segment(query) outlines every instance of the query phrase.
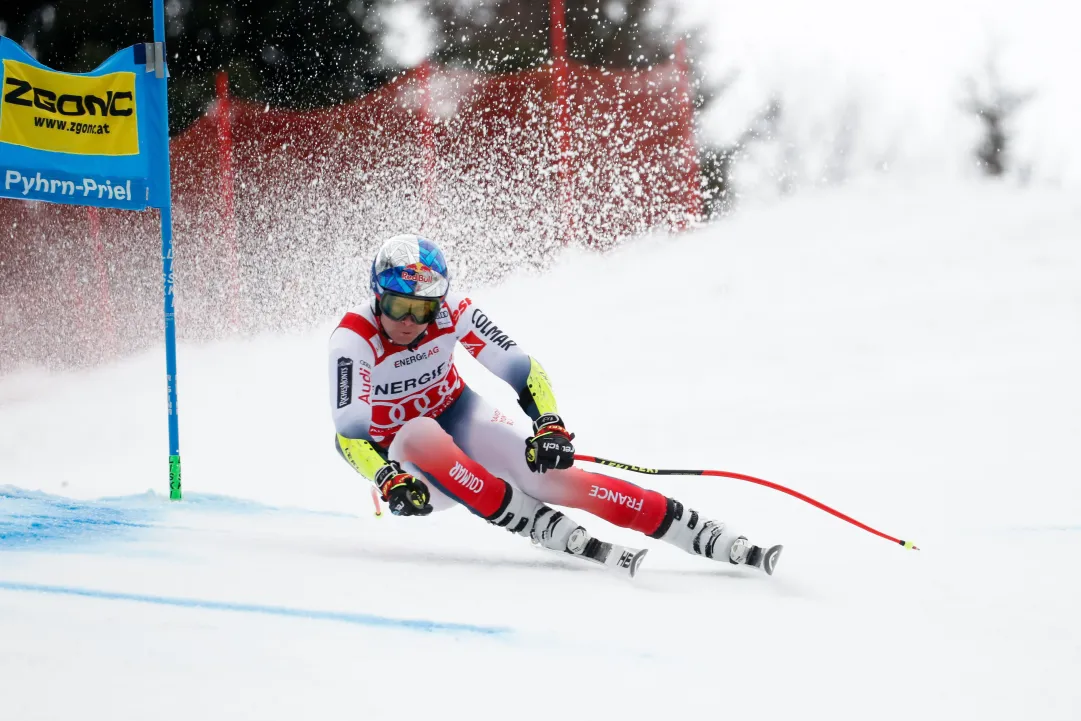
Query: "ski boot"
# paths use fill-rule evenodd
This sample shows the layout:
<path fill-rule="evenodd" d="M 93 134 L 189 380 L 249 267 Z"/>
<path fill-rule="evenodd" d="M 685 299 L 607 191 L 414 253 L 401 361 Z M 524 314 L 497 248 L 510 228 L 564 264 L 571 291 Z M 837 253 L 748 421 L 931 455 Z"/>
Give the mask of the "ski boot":
<path fill-rule="evenodd" d="M 739 565 L 751 566 L 772 574 L 783 547 L 778 545 L 767 548 L 752 545 L 745 536 L 738 536 L 728 530 L 724 523 L 702 518 L 698 512 L 684 507 L 679 501 L 668 499 L 668 507 L 665 519 L 653 537 L 663 540 L 691 554 Z"/>
<path fill-rule="evenodd" d="M 511 532 L 530 538 L 534 544 L 543 549 L 565 553 L 590 561 L 620 575 L 633 578 L 646 554 L 646 550 L 629 548 L 601 541 L 591 536 L 585 529 L 563 513 L 555 510 L 508 484 L 509 499 L 504 509 L 488 521 Z"/>

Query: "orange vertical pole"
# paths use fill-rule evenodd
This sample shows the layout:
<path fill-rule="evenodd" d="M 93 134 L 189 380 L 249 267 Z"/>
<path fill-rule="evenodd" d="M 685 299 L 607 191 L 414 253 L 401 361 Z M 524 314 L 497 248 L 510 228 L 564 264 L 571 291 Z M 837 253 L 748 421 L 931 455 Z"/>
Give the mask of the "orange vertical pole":
<path fill-rule="evenodd" d="M 560 215 L 563 225 L 563 243 L 567 244 L 570 237 L 573 221 L 571 210 L 570 135 L 568 106 L 569 102 L 567 46 L 564 0 L 550 0 L 551 48 L 553 62 L 555 111 L 556 115 L 556 130 L 559 141 L 559 159 L 558 188 Z"/>
<path fill-rule="evenodd" d="M 227 259 L 230 276 L 229 292 L 230 300 L 230 321 L 233 332 L 239 329 L 239 264 L 238 259 L 234 202 L 233 147 L 231 123 L 231 109 L 227 71 L 220 71 L 216 79 L 217 101 L 216 115 L 218 130 L 219 158 L 219 180 L 221 203 L 221 212 L 227 249 Z"/>
<path fill-rule="evenodd" d="M 678 86 L 680 94 L 684 128 L 684 153 L 687 161 L 686 204 L 686 216 L 678 225 L 679 229 L 685 229 L 689 223 L 696 222 L 701 216 L 703 211 L 700 184 L 700 167 L 698 158 L 694 124 L 694 98 L 691 85 L 689 64 L 685 39 L 680 37 L 676 45 L 675 59 L 679 78 Z"/>
<path fill-rule="evenodd" d="M 91 243 L 93 247 L 95 263 L 99 281 L 99 310 L 102 316 L 104 329 L 105 352 L 107 358 L 115 357 L 117 351 L 115 327 L 115 321 L 111 304 L 104 247 L 101 234 L 100 211 L 94 207 L 88 207 L 88 214 Z"/>

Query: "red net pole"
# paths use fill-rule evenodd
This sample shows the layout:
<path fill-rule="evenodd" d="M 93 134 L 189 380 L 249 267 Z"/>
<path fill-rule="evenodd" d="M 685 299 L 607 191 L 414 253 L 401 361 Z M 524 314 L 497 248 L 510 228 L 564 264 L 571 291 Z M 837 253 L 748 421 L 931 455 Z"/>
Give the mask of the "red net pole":
<path fill-rule="evenodd" d="M 69 258 L 65 265 L 65 278 L 69 297 L 73 299 L 75 304 L 78 329 L 83 343 L 86 343 L 91 337 L 88 327 L 87 320 L 87 313 L 85 312 L 84 303 L 80 289 L 73 266 L 73 260 Z"/>
<path fill-rule="evenodd" d="M 551 46 L 554 77 L 554 95 L 556 118 L 556 131 L 559 142 L 559 168 L 557 193 L 563 228 L 563 244 L 568 243 L 572 223 L 570 209 L 571 196 L 569 159 L 570 153 L 570 138 L 568 104 L 568 76 L 567 47 L 564 0 L 550 0 Z"/>
<path fill-rule="evenodd" d="M 430 227 L 435 227 L 434 208 L 435 159 L 435 134 L 431 92 L 431 62 L 426 59 L 418 69 L 417 78 L 421 94 L 422 110 L 422 138 L 425 160 L 425 169 L 423 183 L 423 188 L 426 224 Z"/>
<path fill-rule="evenodd" d="M 115 357 L 117 351 L 116 344 L 115 321 L 111 304 L 104 247 L 101 237 L 100 211 L 94 207 L 89 207 L 88 212 L 90 236 L 99 283 L 99 306 L 104 328 L 106 357 L 110 358 Z"/>
<path fill-rule="evenodd" d="M 550 0 L 551 28 L 551 48 L 553 58 L 557 60 L 565 60 L 567 47 L 566 43 L 565 14 L 564 0 Z"/>
<path fill-rule="evenodd" d="M 230 276 L 230 319 L 232 330 L 237 331 L 239 324 L 239 265 L 237 251 L 236 226 L 234 204 L 233 149 L 231 126 L 231 112 L 228 76 L 227 72 L 221 70 L 216 77 L 217 103 L 217 120 L 218 132 L 221 210 L 227 247 L 227 254 Z"/>
<path fill-rule="evenodd" d="M 700 218 L 702 213 L 702 199 L 700 191 L 700 166 L 698 160 L 694 126 L 694 97 L 691 85 L 689 64 L 685 39 L 681 38 L 677 41 L 675 52 L 677 69 L 679 74 L 679 84 L 684 130 L 684 150 L 688 175 L 686 185 L 686 216 L 679 224 L 679 229 L 684 229 L 688 224 Z"/>

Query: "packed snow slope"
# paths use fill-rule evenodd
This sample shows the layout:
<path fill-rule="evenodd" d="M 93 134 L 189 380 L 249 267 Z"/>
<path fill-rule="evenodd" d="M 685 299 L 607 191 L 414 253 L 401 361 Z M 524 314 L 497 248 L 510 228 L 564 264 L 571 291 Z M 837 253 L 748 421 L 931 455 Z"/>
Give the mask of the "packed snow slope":
<path fill-rule="evenodd" d="M 373 518 L 366 485 L 333 452 L 323 348 L 334 319 L 308 335 L 180 347 L 179 400 L 186 500 L 171 504 L 167 498 L 163 366 L 160 351 L 88 372 L 53 375 L 26 372 L 0 379 L 0 719 L 357 719 L 507 718 L 954 719 L 1081 719 L 1081 453 L 1081 203 L 1057 191 L 914 183 L 893 180 L 744 209 L 736 218 L 678 237 L 644 238 L 604 257 L 570 251 L 553 272 L 477 290 L 472 296 L 521 346 L 545 362 L 580 451 L 644 466 L 729 469 L 786 484 L 922 548 L 909 552 L 776 491 L 724 478 L 638 478 L 764 543 L 787 546 L 774 578 L 699 559 L 577 513 L 595 535 L 652 549 L 636 581 L 628 583 L 489 527 L 459 508 L 427 519 Z M 513 396 L 460 351 L 456 356 L 470 382 L 516 414 Z"/>

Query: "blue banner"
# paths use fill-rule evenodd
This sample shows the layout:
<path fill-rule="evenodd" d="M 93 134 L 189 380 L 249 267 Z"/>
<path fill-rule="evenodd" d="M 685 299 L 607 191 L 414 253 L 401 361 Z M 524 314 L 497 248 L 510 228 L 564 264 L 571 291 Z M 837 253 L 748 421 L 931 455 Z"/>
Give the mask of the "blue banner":
<path fill-rule="evenodd" d="M 120 50 L 92 72 L 77 74 L 54 71 L 37 62 L 16 43 L 0 35 L 0 197 L 132 210 L 164 207 L 169 201 L 169 188 L 155 181 L 168 157 L 167 106 L 162 95 L 164 84 L 155 80 L 153 47 L 142 44 Z"/>

